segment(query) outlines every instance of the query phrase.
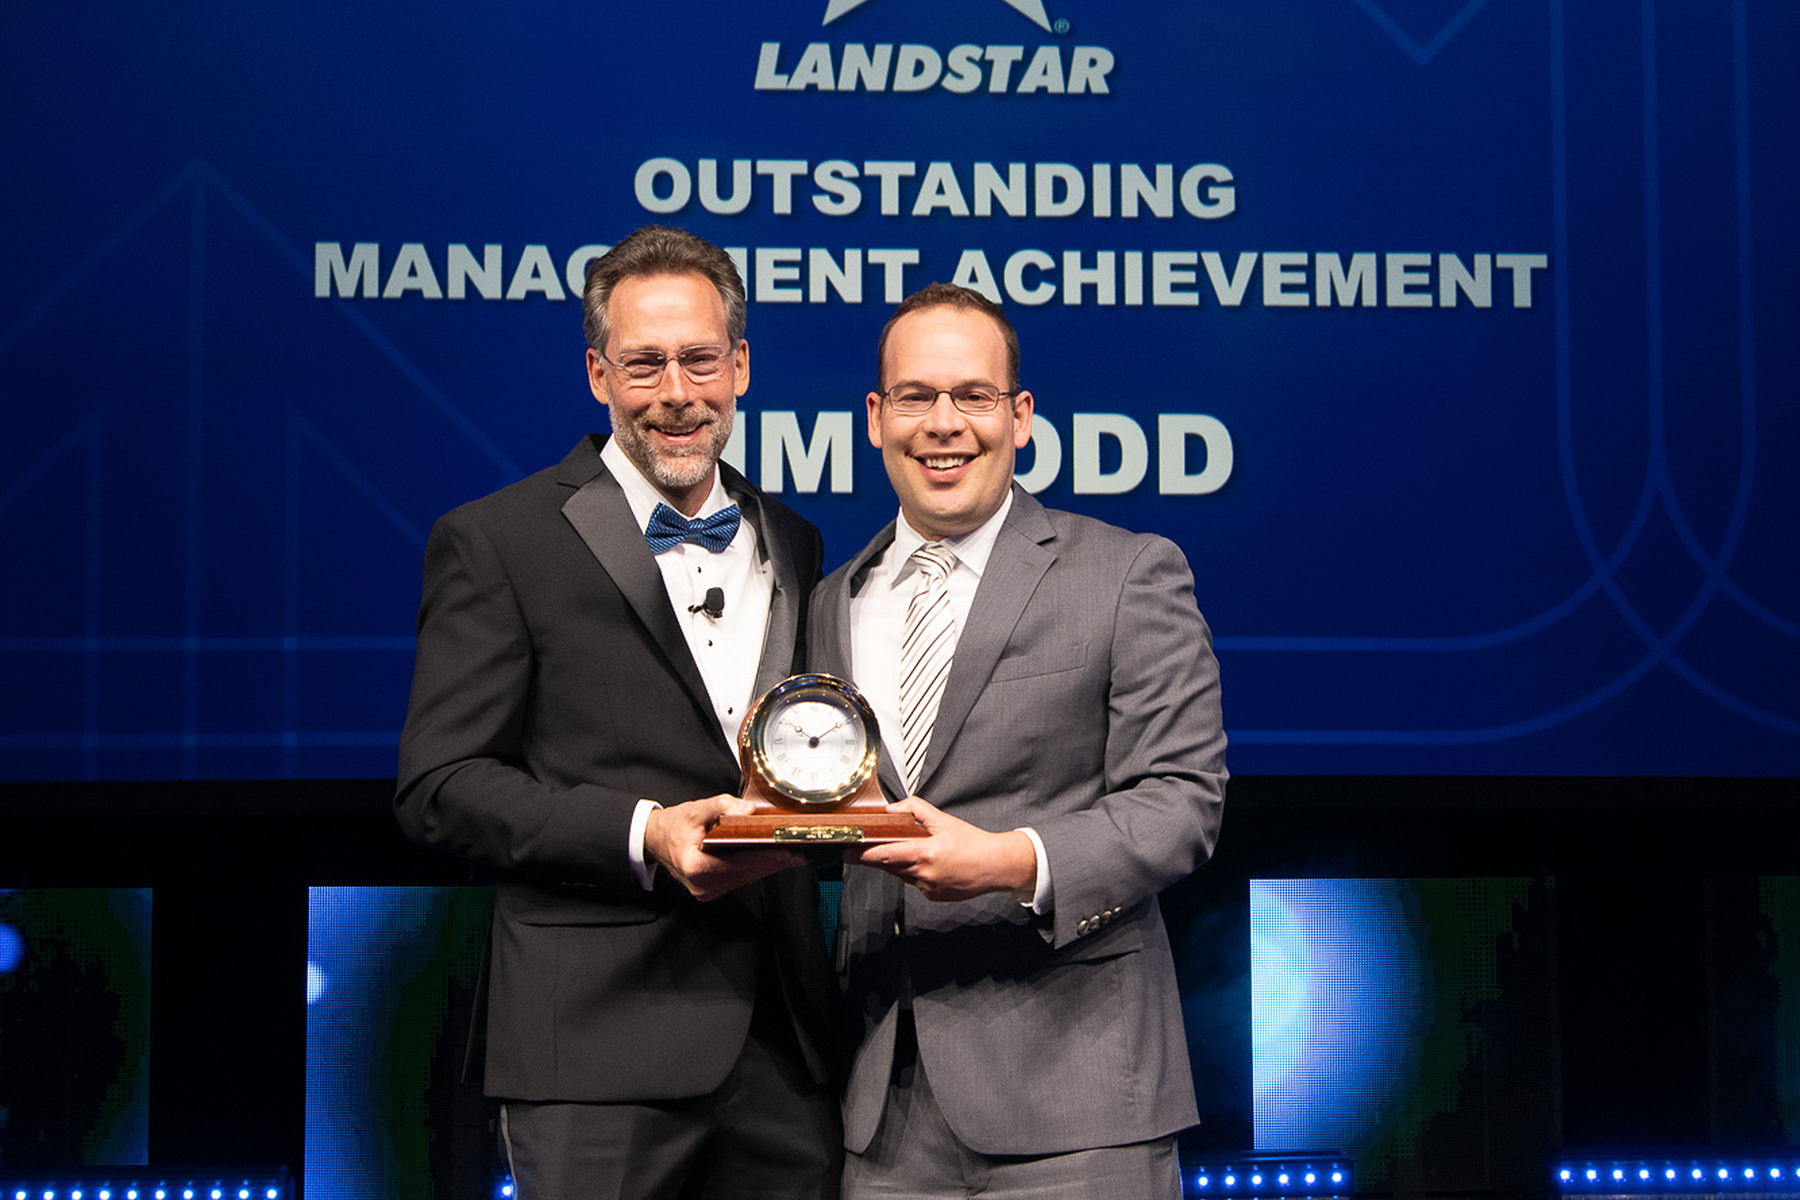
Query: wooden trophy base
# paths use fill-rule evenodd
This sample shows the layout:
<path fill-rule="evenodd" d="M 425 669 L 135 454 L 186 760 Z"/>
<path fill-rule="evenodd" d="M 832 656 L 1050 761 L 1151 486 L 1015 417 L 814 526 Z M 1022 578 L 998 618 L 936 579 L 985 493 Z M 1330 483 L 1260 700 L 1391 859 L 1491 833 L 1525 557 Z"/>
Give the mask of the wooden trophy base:
<path fill-rule="evenodd" d="M 800 811 L 779 805 L 757 781 L 746 781 L 745 797 L 757 805 L 759 811 L 749 816 L 724 816 L 707 834 L 703 842 L 708 849 L 750 845 L 817 846 L 884 843 L 926 836 L 926 828 L 909 813 L 888 813 L 878 785 L 872 778 L 854 797 L 828 812 Z"/>

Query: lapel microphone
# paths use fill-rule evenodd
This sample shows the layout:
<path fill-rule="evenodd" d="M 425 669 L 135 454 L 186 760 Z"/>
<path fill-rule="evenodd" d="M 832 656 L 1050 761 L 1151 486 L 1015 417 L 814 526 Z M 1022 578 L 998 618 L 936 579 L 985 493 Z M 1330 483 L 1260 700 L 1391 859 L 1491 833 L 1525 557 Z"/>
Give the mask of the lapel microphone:
<path fill-rule="evenodd" d="M 722 616 L 725 601 L 722 587 L 712 587 L 707 589 L 702 603 L 688 606 L 689 613 L 704 612 L 709 618 L 716 619 Z"/>

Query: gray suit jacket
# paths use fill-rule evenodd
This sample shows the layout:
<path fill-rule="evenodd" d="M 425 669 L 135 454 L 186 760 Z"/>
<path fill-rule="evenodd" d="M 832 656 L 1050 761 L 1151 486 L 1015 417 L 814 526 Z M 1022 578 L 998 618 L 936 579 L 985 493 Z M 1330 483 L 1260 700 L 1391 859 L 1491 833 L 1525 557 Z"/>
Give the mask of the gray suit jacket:
<path fill-rule="evenodd" d="M 984 1153 L 1040 1155 L 1140 1141 L 1169 1134 L 1198 1120 L 1173 962 L 1156 895 L 1208 859 L 1218 833 L 1226 778 L 1217 666 L 1184 556 L 1171 542 L 1044 507 L 1015 485 L 1012 509 L 997 540 L 955 653 L 917 793 L 926 801 L 990 831 L 1030 825 L 1045 843 L 1054 893 L 1054 912 L 1041 918 L 1008 894 L 940 904 L 872 868 L 847 868 L 837 951 L 857 1048 L 845 1102 L 846 1146 L 866 1149 L 882 1114 L 901 1000 L 911 1000 L 922 1062 L 950 1127 L 967 1146 Z M 892 525 L 819 587 L 813 600 L 808 663 L 812 670 L 851 675 L 850 602 L 870 564 L 893 539 Z M 879 774 L 890 798 L 904 794 L 891 762 Z"/>
<path fill-rule="evenodd" d="M 663 875 L 647 894 L 631 875 L 626 843 L 639 797 L 672 803 L 740 789 L 740 766 L 723 733 L 657 568 L 618 484 L 601 464 L 598 436 L 580 442 L 560 464 L 444 515 L 428 540 L 413 690 L 400 750 L 396 816 L 413 839 L 493 867 L 498 875 L 492 942 L 485 1088 L 491 1095 L 537 1101 L 657 1100 L 711 1093 L 737 1060 L 748 1031 L 761 963 L 774 956 L 814 1078 L 826 1077 L 827 1013 L 834 997 L 809 871 L 790 871 L 703 905 Z M 757 530 L 776 582 L 756 686 L 763 690 L 798 669 L 807 599 L 820 571 L 821 542 L 814 527 L 721 464 L 725 486 Z"/>

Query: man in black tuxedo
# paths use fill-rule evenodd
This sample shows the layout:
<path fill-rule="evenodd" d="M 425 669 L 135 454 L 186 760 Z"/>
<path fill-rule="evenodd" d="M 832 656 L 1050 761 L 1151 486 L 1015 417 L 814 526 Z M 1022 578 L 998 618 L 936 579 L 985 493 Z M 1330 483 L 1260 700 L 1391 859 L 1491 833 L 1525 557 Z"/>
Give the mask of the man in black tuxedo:
<path fill-rule="evenodd" d="M 795 852 L 775 848 L 706 853 L 701 838 L 722 814 L 746 813 L 733 737 L 749 702 L 800 666 L 808 595 L 821 574 L 818 530 L 719 462 L 750 375 L 743 282 L 725 252 L 679 229 L 643 227 L 589 266 L 584 297 L 589 385 L 611 416 L 612 438 L 588 435 L 559 464 L 443 516 L 427 542 L 414 683 L 401 747 L 396 812 L 410 837 L 497 869 L 484 1089 L 502 1100 L 502 1132 L 521 1198 L 815 1198 L 836 1194 L 840 1139 L 824 1032 L 832 989 L 808 871 Z"/>

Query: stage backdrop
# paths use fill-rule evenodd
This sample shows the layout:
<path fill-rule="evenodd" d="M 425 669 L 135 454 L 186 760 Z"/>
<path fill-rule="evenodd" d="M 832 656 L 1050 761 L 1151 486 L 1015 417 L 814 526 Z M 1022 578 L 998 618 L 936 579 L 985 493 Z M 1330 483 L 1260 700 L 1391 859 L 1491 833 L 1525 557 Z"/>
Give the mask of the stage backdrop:
<path fill-rule="evenodd" d="M 849 556 L 896 508 L 863 424 L 876 334 L 893 302 L 930 280 L 955 280 L 1002 300 L 1019 328 L 1038 417 L 1021 478 L 1043 500 L 1179 542 L 1221 651 L 1233 769 L 1253 773 L 1793 775 L 1800 772 L 1800 503 L 1795 194 L 1800 9 L 1753 0 L 1242 0 L 1124 5 L 1093 0 L 834 0 L 248 5 L 63 0 L 0 14 L 0 159 L 5 165 L 5 283 L 0 295 L 0 544 L 12 583 L 0 600 L 0 777 L 30 779 L 386 776 L 404 711 L 422 542 L 439 512 L 553 462 L 605 417 L 586 391 L 577 291 L 585 262 L 641 222 L 675 222 L 733 249 L 749 283 L 753 380 L 738 421 L 735 462 L 822 525 L 832 564 Z"/>

